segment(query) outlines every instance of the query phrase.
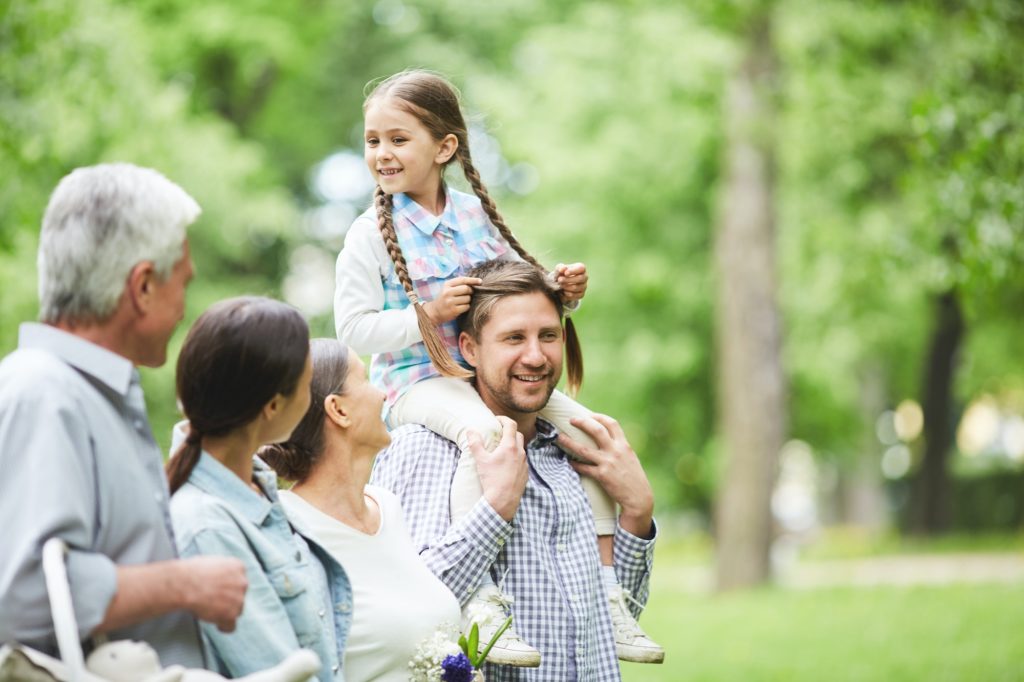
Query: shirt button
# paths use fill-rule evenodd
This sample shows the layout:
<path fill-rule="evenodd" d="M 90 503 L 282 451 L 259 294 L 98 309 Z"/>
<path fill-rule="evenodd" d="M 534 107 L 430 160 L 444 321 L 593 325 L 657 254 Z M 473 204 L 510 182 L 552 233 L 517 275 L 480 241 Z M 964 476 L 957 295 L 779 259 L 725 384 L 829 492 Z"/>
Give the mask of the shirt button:
<path fill-rule="evenodd" d="M 342 602 L 344 603 L 340 603 L 336 606 L 336 610 L 342 613 L 348 613 L 351 607 L 347 602 Z"/>
<path fill-rule="evenodd" d="M 503 538 L 499 538 L 497 541 L 497 545 L 500 547 L 504 545 L 505 543 L 505 539 Z"/>
<path fill-rule="evenodd" d="M 559 542 L 556 546 L 556 550 L 559 552 L 565 552 L 566 548 L 565 544 Z"/>
<path fill-rule="evenodd" d="M 637 551 L 635 552 L 633 552 L 633 557 L 638 559 L 643 557 L 643 555 L 641 552 Z"/>
<path fill-rule="evenodd" d="M 332 673 L 336 673 L 335 674 L 339 671 L 339 666 L 340 665 L 336 664 L 332 666 Z"/>
<path fill-rule="evenodd" d="M 318 613 L 319 616 L 322 620 L 325 616 L 326 612 L 324 609 L 320 609 Z"/>

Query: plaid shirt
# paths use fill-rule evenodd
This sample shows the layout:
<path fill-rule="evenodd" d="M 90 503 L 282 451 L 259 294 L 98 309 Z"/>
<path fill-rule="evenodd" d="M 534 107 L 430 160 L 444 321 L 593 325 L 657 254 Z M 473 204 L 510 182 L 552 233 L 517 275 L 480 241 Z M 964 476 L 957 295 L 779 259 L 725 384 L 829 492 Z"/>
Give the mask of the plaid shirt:
<path fill-rule="evenodd" d="M 505 576 L 504 591 L 515 599 L 512 607 L 516 631 L 543 654 L 540 668 L 485 665 L 485 676 L 489 682 L 521 681 L 620 680 L 620 675 L 605 590 L 602 583 L 592 514 L 577 475 L 556 443 L 557 429 L 538 419 L 538 434 L 527 446 L 529 480 L 512 524 L 506 524 L 483 497 L 468 515 L 454 526 L 450 523 L 449 492 L 460 451 L 454 443 L 416 424 L 395 429 L 391 446 L 377 458 L 371 481 L 398 494 L 415 544 L 426 564 L 464 602 L 487 570 L 497 584 Z M 641 603 L 646 603 L 655 539 L 643 540 L 617 527 L 614 543 L 614 567 L 621 583 Z"/>
<path fill-rule="evenodd" d="M 464 275 L 474 266 L 503 255 L 508 251 L 507 245 L 498 238 L 478 199 L 474 196 L 447 188 L 446 208 L 442 215 L 435 217 L 403 193 L 393 195 L 393 223 L 415 290 L 423 302 L 432 301 L 439 296 L 447 280 Z M 399 350 L 373 354 L 370 376 L 373 384 L 385 391 L 389 407 L 413 384 L 424 379 L 440 375 L 431 363 L 423 341 Z M 410 305 L 408 296 L 389 261 L 384 283 L 384 310 L 403 309 Z M 457 342 L 458 335 L 456 323 L 453 319 L 440 327 L 442 338 L 456 361 L 462 361 Z M 361 217 L 376 221 L 375 208 L 371 207 Z"/>

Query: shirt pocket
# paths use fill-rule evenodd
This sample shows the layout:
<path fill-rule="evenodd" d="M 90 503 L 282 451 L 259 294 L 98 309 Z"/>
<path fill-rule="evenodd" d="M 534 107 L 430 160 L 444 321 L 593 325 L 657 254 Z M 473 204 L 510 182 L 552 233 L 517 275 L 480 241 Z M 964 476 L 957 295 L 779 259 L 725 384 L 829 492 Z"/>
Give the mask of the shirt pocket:
<path fill-rule="evenodd" d="M 303 570 L 303 566 L 288 566 L 269 573 L 268 577 L 276 593 L 288 616 L 300 646 L 310 648 L 319 643 L 323 632 L 322 618 L 323 608 L 318 599 L 317 591 L 313 583 L 310 570 Z"/>

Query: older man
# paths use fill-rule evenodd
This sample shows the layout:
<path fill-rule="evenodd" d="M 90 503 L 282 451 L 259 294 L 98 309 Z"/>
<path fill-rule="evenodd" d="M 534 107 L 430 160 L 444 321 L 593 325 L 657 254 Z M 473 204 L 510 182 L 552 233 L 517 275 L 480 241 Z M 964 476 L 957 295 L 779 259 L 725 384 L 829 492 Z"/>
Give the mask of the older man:
<path fill-rule="evenodd" d="M 183 315 L 186 287 L 193 274 L 185 231 L 201 211 L 190 195 L 155 171 L 122 163 L 77 169 L 62 180 L 52 195 L 43 220 L 38 259 L 41 324 L 21 325 L 18 349 L 0 363 L 0 470 L 4 489 L 0 501 L 4 551 L 0 552 L 0 642 L 18 641 L 54 654 L 55 640 L 41 566 L 41 547 L 48 538 L 61 537 L 70 548 L 66 565 L 81 639 L 100 634 L 146 641 L 156 649 L 163 663 L 202 667 L 203 658 L 196 617 L 231 630 L 243 604 L 246 582 L 243 565 L 235 559 L 213 558 L 178 560 L 168 513 L 168 495 L 161 454 L 150 429 L 136 365 L 155 367 L 165 363 L 168 340 Z"/>
<path fill-rule="evenodd" d="M 647 477 L 615 420 L 600 415 L 572 422 L 593 436 L 598 448 L 585 447 L 559 435 L 554 427 L 539 417 L 562 373 L 564 343 L 561 300 L 555 286 L 533 267 L 519 261 L 491 261 L 469 273 L 481 279 L 470 308 L 460 319 L 460 351 L 476 372 L 475 387 L 483 401 L 503 422 L 505 434 L 497 449 L 486 453 L 478 439 L 471 445 L 484 494 L 467 517 L 451 524 L 448 504 L 451 482 L 459 456 L 458 445 L 420 426 L 405 426 L 394 431 L 392 445 L 378 457 L 372 481 L 392 489 L 401 498 L 410 530 L 427 565 L 463 600 L 489 569 L 513 600 L 512 609 L 518 633 L 541 652 L 540 668 L 488 666 L 487 680 L 619 680 L 612 616 L 602 581 L 593 517 L 576 472 L 591 474 L 622 508 L 614 540 L 614 564 L 620 583 L 633 597 L 634 615 L 646 599 L 656 531 L 652 516 L 653 498 Z M 569 461 L 566 452 L 585 458 L 590 464 Z M 652 648 L 658 648 L 637 630 L 636 637 Z"/>

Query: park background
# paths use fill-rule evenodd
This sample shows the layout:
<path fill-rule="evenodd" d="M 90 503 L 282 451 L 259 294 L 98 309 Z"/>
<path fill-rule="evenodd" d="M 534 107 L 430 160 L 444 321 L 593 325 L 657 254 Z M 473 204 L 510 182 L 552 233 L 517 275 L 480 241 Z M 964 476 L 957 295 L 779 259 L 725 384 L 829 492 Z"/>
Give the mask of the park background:
<path fill-rule="evenodd" d="M 372 184 L 362 160 L 361 104 L 367 82 L 414 65 L 444 72 L 461 88 L 472 122 L 471 151 L 503 214 L 525 245 L 545 263 L 585 261 L 592 277 L 586 301 L 576 318 L 588 367 L 582 402 L 621 420 L 655 487 L 661 531 L 651 603 L 641 623 L 668 649 L 664 666 L 623 665 L 626 680 L 1024 680 L 1024 372 L 1020 353 L 1024 305 L 1024 5 L 1017 0 L 877 1 L 470 0 L 290 0 L 0 0 L 0 353 L 16 347 L 17 324 L 37 316 L 35 252 L 41 214 L 54 184 L 74 167 L 118 159 L 155 167 L 186 188 L 205 209 L 189 236 L 197 272 L 167 366 L 143 373 L 154 430 L 164 446 L 175 419 L 173 361 L 189 323 L 214 300 L 246 293 L 282 297 L 304 310 L 316 335 L 332 336 L 333 263 L 351 220 L 368 205 Z"/>

